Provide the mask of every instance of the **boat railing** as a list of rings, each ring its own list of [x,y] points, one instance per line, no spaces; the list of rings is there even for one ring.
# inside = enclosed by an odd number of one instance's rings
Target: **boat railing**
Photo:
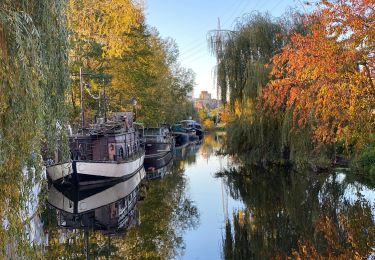
[[[108,154],[106,156],[104,150],[100,150],[100,156],[97,156],[102,159],[93,159],[93,148],[91,144],[85,145],[79,145],[79,147],[75,149],[71,149],[70,154],[70,158],[75,161],[96,162],[121,162],[132,161],[140,156],[145,151],[144,147],[145,145],[144,140],[140,139],[132,142],[125,143],[125,147],[122,147],[121,150],[122,152],[114,154],[110,158]],[[107,147],[108,144],[104,146]]]
[[[144,138],[146,142],[151,142],[149,141],[153,142],[166,143],[170,142],[171,136],[172,135],[145,135]]]
[[[95,163],[96,162],[101,163],[105,162],[106,163],[118,163],[134,161],[145,153],[145,151],[144,147],[139,147],[136,151],[129,155],[125,157],[116,156],[115,155],[113,160],[90,160],[84,159],[80,160],[80,159],[75,160],[75,161],[80,162],[80,161],[85,162],[91,162]]]

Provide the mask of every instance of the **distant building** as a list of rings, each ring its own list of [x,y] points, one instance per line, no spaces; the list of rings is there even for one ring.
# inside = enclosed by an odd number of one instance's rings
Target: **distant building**
[[[211,100],[211,94],[207,92],[209,91],[201,91],[200,96],[199,94],[199,99],[202,100]]]
[[[200,95],[199,93],[199,98],[195,99],[194,105],[197,110],[207,109],[210,110],[214,109],[218,107],[219,103],[217,99],[213,99],[211,98],[211,94],[207,91],[201,91]]]

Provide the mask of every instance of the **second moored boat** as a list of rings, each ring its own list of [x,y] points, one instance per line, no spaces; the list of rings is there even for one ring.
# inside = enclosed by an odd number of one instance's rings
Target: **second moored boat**
[[[199,123],[194,120],[190,119],[186,120],[184,120],[180,122],[185,129],[187,129],[188,133],[190,134],[189,136],[189,140],[192,141],[198,141],[203,139],[204,131],[202,127]]]
[[[171,133],[169,127],[164,126],[156,128],[146,128],[144,131],[144,136],[143,136],[145,143],[145,155],[144,166],[146,170],[153,168],[160,168],[168,164],[170,160],[171,160],[173,156],[172,152],[174,148],[174,138]]]

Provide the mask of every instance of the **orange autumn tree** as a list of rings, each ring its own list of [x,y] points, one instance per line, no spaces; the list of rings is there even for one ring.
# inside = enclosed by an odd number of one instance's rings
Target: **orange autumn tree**
[[[347,148],[350,140],[355,140],[358,148],[362,147],[374,130],[374,106],[375,102],[374,73],[374,40],[375,34],[374,13],[375,3],[370,0],[334,0],[332,1],[322,1],[318,9],[311,14],[306,16],[305,22],[309,29],[307,35],[293,34],[290,43],[283,48],[281,53],[273,57],[272,62],[271,80],[263,92],[262,99],[265,109],[276,113],[293,112],[293,128],[311,126],[314,139],[319,143],[334,143],[339,140],[344,140]]]

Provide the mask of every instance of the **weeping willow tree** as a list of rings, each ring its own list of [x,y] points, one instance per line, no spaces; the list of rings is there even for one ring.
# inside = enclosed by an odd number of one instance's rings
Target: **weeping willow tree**
[[[270,80],[269,76],[271,69],[270,62],[273,56],[281,51],[282,47],[288,42],[291,34],[296,31],[303,32],[304,28],[301,22],[301,16],[297,14],[289,14],[281,19],[276,21],[267,14],[254,13],[244,17],[235,27],[233,31],[212,31],[209,35],[209,48],[217,58],[216,79],[218,88],[223,102],[230,106],[232,117],[227,126],[227,149],[229,153],[246,153],[246,161],[252,164],[283,163],[289,161],[304,163],[308,159],[313,148],[309,133],[309,127],[292,133],[292,116],[287,113],[282,113],[277,117],[271,117],[265,113],[260,99],[263,89]]]
[[[41,152],[43,147],[46,153],[52,154],[60,134],[58,125],[62,125],[65,119],[66,112],[65,105],[65,94],[69,80],[67,66],[67,41],[65,12],[65,1],[55,0],[38,1],[34,0],[22,0],[18,1],[4,0],[0,4],[0,141],[0,258],[4,258],[5,254],[12,258],[22,257],[29,247],[29,238],[24,231],[29,219],[28,201],[32,196],[32,188],[41,178],[42,167]]]
[[[266,65],[274,54],[280,50],[283,45],[283,39],[282,35],[283,29],[280,25],[276,23],[267,15],[255,14],[251,14],[236,25],[234,31],[216,31],[211,33],[210,38],[210,47],[214,55],[216,55],[218,62],[216,72],[217,84],[221,93],[222,102],[226,103],[229,99],[229,105],[232,111],[233,117],[232,121],[228,124],[228,148],[229,152],[240,151],[250,152],[249,157],[254,163],[266,160],[273,160],[279,157],[279,152],[281,144],[280,133],[280,121],[276,120],[270,121],[260,111],[257,105],[257,99],[263,87],[267,84],[270,70]]]

